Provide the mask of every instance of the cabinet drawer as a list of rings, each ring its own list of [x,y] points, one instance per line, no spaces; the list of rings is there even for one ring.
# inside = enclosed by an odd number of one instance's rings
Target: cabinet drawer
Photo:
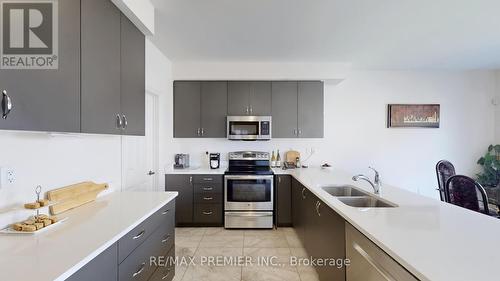
[[[194,184],[194,190],[195,194],[198,193],[205,193],[209,192],[214,193],[222,193],[222,184],[220,183],[205,183],[203,184]]]
[[[194,183],[222,183],[223,176],[221,175],[193,175],[193,179]]]
[[[196,223],[209,224],[222,224],[222,204],[196,204],[194,208],[194,222]]]
[[[165,259],[165,263],[158,267],[149,280],[150,281],[170,281],[174,278],[175,274],[175,264],[174,260],[175,252],[175,248],[173,248],[166,254]]]
[[[167,225],[171,228],[174,228],[175,201],[171,201],[148,218],[120,239],[118,243],[118,262],[120,263],[136,248],[140,245],[161,225]]]
[[[118,271],[119,281],[128,281],[126,280],[143,281],[148,280],[156,268],[155,264],[150,262],[150,257],[153,256],[157,257],[163,255],[170,249],[174,248],[173,245],[175,238],[174,230],[168,225],[162,225],[156,230],[138,247],[118,266]]]
[[[212,192],[199,192],[201,193],[196,193],[194,196],[195,203],[208,204],[221,204],[222,202],[222,192],[218,193]]]

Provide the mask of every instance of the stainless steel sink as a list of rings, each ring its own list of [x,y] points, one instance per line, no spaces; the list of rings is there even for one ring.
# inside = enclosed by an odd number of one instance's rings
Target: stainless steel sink
[[[356,196],[367,196],[367,193],[360,190],[352,186],[346,185],[342,186],[325,186],[321,188],[331,195],[337,197],[346,197],[351,196],[349,197]]]
[[[371,196],[360,196],[358,197],[341,197],[337,199],[341,201],[341,202],[345,204],[353,207],[364,208],[388,208],[397,207],[397,205]]]

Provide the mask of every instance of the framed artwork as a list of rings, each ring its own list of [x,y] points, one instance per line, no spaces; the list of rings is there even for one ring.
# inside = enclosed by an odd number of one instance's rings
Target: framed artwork
[[[439,128],[440,124],[440,104],[388,104],[388,117],[387,126],[388,128],[401,127],[436,128]]]

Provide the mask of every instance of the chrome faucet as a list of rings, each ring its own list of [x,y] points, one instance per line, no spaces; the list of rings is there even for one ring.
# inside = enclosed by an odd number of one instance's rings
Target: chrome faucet
[[[373,168],[372,167],[368,167],[375,172],[375,176],[374,181],[373,183],[367,176],[361,174],[353,176],[352,180],[354,181],[363,180],[367,181],[372,187],[374,189],[374,193],[378,195],[379,193],[380,195],[382,185],[379,172]]]

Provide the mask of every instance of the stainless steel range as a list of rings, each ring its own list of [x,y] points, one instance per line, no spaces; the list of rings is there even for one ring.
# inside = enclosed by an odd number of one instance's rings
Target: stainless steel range
[[[245,151],[229,153],[229,165],[224,177],[225,217],[225,228],[273,228],[274,183],[274,175],[270,167],[269,153],[265,152]]]

